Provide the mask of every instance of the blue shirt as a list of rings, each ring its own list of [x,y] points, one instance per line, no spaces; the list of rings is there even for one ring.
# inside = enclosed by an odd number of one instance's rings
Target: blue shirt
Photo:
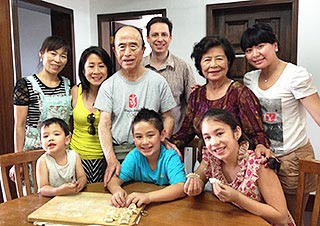
[[[119,178],[125,182],[132,181],[150,182],[159,185],[164,185],[175,184],[179,182],[186,182],[186,177],[184,167],[184,165],[181,161],[179,156],[173,149],[167,150],[164,145],[161,144],[161,148],[160,153],[158,160],[156,169],[152,170],[149,165],[146,157],[141,154],[137,148],[135,148],[128,153],[123,162],[121,166],[121,170]]]

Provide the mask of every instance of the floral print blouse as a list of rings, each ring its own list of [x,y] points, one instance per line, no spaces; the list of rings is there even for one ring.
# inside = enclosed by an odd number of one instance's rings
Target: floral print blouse
[[[209,108],[219,108],[224,109],[230,112],[240,124],[244,132],[253,144],[250,148],[255,149],[256,144],[262,144],[269,148],[269,141],[263,127],[261,116],[261,111],[259,101],[252,91],[241,83],[236,81],[233,81],[228,88],[226,94],[218,100],[208,100],[206,97],[206,85],[198,88],[192,92],[189,99],[185,117],[182,126],[178,132],[172,136],[172,140],[180,150],[192,141],[196,135],[201,139],[201,133],[199,126],[202,116]]]
[[[260,202],[264,202],[263,198],[260,192],[257,182],[258,178],[259,180],[258,171],[261,166],[265,167],[261,163],[262,159],[256,157],[254,151],[248,150],[249,146],[248,142],[243,142],[240,146],[238,157],[238,164],[240,167],[240,169],[236,175],[235,179],[232,182],[228,183],[225,177],[222,172],[221,161],[213,156],[211,152],[207,150],[203,152],[203,160],[207,166],[204,173],[208,179],[213,177],[220,180],[224,184],[226,184],[244,194],[248,197],[252,199],[256,200]],[[294,221],[288,210],[288,221],[287,226],[295,226]],[[242,207],[234,203],[233,203],[240,208]],[[276,226],[275,223],[271,225]]]

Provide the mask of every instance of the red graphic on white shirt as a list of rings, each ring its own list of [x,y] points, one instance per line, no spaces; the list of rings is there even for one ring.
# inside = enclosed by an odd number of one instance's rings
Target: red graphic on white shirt
[[[268,122],[275,122],[276,121],[276,117],[277,113],[273,112],[266,112],[265,115],[265,121]]]
[[[134,94],[130,94],[129,97],[129,108],[134,108],[138,105],[137,101],[138,103],[137,96]]]

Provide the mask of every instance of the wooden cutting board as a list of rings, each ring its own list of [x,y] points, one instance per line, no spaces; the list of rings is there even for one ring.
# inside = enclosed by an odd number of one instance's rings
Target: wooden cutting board
[[[87,224],[106,225],[120,225],[118,221],[113,221],[112,223],[108,223],[104,221],[108,209],[112,207],[110,204],[111,196],[113,195],[106,193],[80,192],[79,194],[67,196],[57,196],[53,198],[41,207],[32,213],[28,217],[28,221],[31,222],[37,221],[55,223],[66,224],[89,225]],[[130,218],[129,225],[133,225],[144,207],[140,207],[137,214],[134,213]]]

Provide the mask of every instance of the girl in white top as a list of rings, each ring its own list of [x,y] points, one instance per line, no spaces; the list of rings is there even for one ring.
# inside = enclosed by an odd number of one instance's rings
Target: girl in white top
[[[41,122],[40,127],[41,143],[43,148],[46,152],[38,159],[36,173],[37,177],[38,189],[41,195],[48,196],[64,195],[75,194],[81,191],[86,186],[87,182],[86,176],[82,166],[80,157],[77,153],[66,148],[70,142],[71,137],[69,133],[68,125],[61,119],[57,118],[51,118]]]
[[[276,156],[281,160],[281,167],[279,175],[278,175],[283,187],[290,212],[294,215],[295,213],[296,192],[298,181],[298,166],[299,158],[303,158],[314,159],[314,152],[306,133],[306,109],[310,114],[316,123],[320,126],[320,99],[317,90],[312,83],[312,78],[311,74],[307,72],[305,68],[284,61],[278,58],[277,54],[279,46],[278,41],[270,25],[266,24],[255,24],[244,32],[241,38],[241,47],[245,54],[248,63],[259,70],[257,70],[246,73],[244,77],[244,82],[255,94],[259,98],[263,115],[263,121],[266,132],[271,142],[271,148]],[[313,191],[315,188],[315,178],[311,177],[306,181],[308,192]],[[308,197],[308,193],[305,195],[305,205]],[[265,153],[267,156],[271,153]]]

